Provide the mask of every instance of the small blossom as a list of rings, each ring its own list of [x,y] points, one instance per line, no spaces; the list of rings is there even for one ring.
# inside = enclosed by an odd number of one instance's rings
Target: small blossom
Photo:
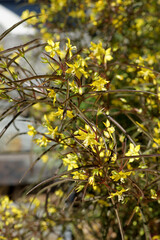
[[[56,53],[60,55],[61,53],[60,48],[59,44],[60,46],[60,42],[53,42],[51,39],[47,41],[48,44],[45,48],[46,52],[50,52],[50,56],[53,57],[54,57]]]
[[[27,132],[29,136],[34,136],[38,133],[37,132],[33,126],[32,125],[28,125],[29,131]]]
[[[110,82],[108,81],[103,78],[99,76],[93,79],[97,79],[93,81],[92,84],[89,84],[92,86],[95,91],[101,91],[106,90],[106,89],[105,85]]]
[[[68,38],[67,37],[68,43],[66,43],[66,50],[70,51],[69,52],[69,57],[71,58],[73,54],[72,55],[72,51],[77,50],[76,46],[72,46],[70,43],[70,39]]]
[[[130,147],[128,153],[127,151],[126,156],[130,156],[139,155],[140,145],[135,146],[131,143],[130,142]],[[138,158],[131,158],[130,157],[129,162],[133,162],[135,159],[138,160]]]

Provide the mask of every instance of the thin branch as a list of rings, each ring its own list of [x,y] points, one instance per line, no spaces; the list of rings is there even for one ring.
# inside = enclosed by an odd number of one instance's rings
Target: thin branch
[[[113,198],[111,198],[111,201],[113,205],[116,215],[117,219],[120,232],[121,236],[121,239],[124,240],[125,239],[124,236],[124,232],[121,221],[119,215],[119,213],[117,207]]]

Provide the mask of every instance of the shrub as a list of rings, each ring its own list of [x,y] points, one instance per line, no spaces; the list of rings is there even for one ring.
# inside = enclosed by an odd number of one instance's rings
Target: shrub
[[[89,239],[91,234],[91,239],[131,239],[156,239],[157,229],[151,227],[158,221],[159,189],[158,191],[159,172],[158,157],[160,156],[159,147],[160,122],[159,117],[159,74],[158,70],[159,48],[158,39],[159,29],[157,14],[160,6],[158,1],[106,1],[101,0],[97,1],[51,1],[49,6],[47,1],[41,5],[41,14],[34,19],[28,11],[22,15],[29,18],[29,23],[38,27],[48,43],[37,43],[36,40],[1,52],[1,98],[12,105],[2,114],[1,119],[5,118],[10,113],[14,114],[12,121],[2,130],[1,137],[13,121],[27,109],[33,120],[29,127],[28,134],[33,137],[33,142],[39,146],[41,152],[34,164],[41,159],[45,162],[50,158],[58,168],[54,176],[41,182],[28,192],[40,188],[39,194],[47,191],[47,195],[53,187],[57,186],[60,201],[57,206],[64,210],[59,210],[59,224],[69,227],[74,239]],[[43,54],[42,61],[46,68],[44,74],[37,74],[27,59],[27,53],[40,46],[42,47]],[[64,32],[70,36],[77,28],[83,41],[85,34],[93,40],[85,45],[82,40],[77,44],[77,37],[63,39]],[[29,65],[30,69],[24,68],[22,63],[16,61],[23,58]]]

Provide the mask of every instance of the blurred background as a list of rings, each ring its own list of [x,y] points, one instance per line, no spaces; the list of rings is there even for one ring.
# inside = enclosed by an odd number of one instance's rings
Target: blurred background
[[[38,162],[34,168],[24,177],[21,183],[19,182],[22,177],[27,170],[31,165],[35,159],[35,156],[31,153],[32,147],[32,138],[26,134],[30,120],[27,112],[26,111],[22,117],[18,117],[10,126],[0,140],[0,194],[6,194],[12,198],[16,198],[22,194],[22,192],[28,184],[34,183],[41,179],[45,178],[49,175],[45,171],[40,171],[43,167],[43,162]],[[4,0],[6,1],[0,1],[0,35],[14,24],[22,20],[20,16],[24,10],[29,9],[30,11],[34,11],[39,12],[39,9],[38,5],[28,5],[26,1]],[[5,37],[0,44],[1,50],[5,49],[22,44],[30,40],[35,39],[36,30],[31,27],[27,26],[26,23],[22,23]],[[4,129],[7,124],[12,120],[13,116],[12,114],[0,122],[0,132]],[[4,113],[4,111],[9,108],[9,104],[0,99],[0,114]],[[34,62],[34,68],[39,69],[39,59],[35,57],[35,59],[32,59],[32,65]]]

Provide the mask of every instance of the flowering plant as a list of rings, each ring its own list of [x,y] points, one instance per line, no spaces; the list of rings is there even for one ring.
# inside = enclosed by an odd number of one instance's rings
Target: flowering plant
[[[40,187],[40,193],[47,192],[57,185],[61,205],[67,216],[71,216],[69,220],[65,217],[62,222],[69,221],[73,234],[78,240],[77,231],[82,233],[84,239],[90,239],[85,236],[84,222],[88,228],[95,222],[91,239],[105,239],[113,234],[119,239],[130,239],[131,234],[138,239],[144,238],[151,239],[151,235],[159,234],[155,231],[151,232],[151,224],[156,218],[156,210],[159,203],[159,194],[158,190],[159,172],[158,157],[160,156],[159,137],[160,132],[159,109],[159,73],[157,69],[160,50],[152,31],[152,27],[156,26],[155,30],[158,35],[156,20],[151,13],[157,11],[156,7],[160,5],[153,0],[153,4],[141,1],[141,5],[136,1],[109,1],[108,6],[104,0],[94,1],[89,0],[81,1],[70,8],[68,15],[63,16],[70,1],[58,1],[51,0],[49,6],[42,3],[41,12],[32,22],[32,13],[24,12],[22,17],[28,17],[29,23],[41,28],[42,37],[48,42],[36,44],[36,40],[12,49],[1,51],[1,98],[11,103],[11,107],[1,115],[2,119],[10,113],[10,109],[13,109],[14,116],[12,120],[1,133],[1,137],[14,119],[27,109],[32,119],[32,124],[28,125],[28,135],[32,137],[34,144],[39,146],[40,154],[33,165],[41,159],[46,165],[51,159],[53,166],[57,165],[57,170],[53,176],[35,186],[29,191],[30,193]],[[84,36],[83,28],[85,23],[87,32],[95,40],[84,46],[83,41],[78,46],[76,39],[61,39],[63,35],[61,32],[69,31],[69,18],[76,19],[80,33]],[[29,71],[17,60],[23,58],[28,64],[27,53],[40,46],[43,50],[42,62],[46,70],[44,74],[37,74],[32,67]],[[58,24],[59,33],[52,31],[57,15],[67,20]],[[146,46],[154,40],[154,50]],[[106,28],[109,34],[103,38]],[[144,15],[148,23],[144,23]],[[52,28],[46,27],[51,23]],[[74,211],[78,211],[78,218]],[[118,222],[119,232],[116,228]],[[113,216],[114,211],[117,221]],[[137,17],[137,11],[141,17]],[[73,25],[73,31],[77,27]],[[144,14],[149,11],[150,15]],[[16,94],[11,94],[13,90]],[[32,3],[37,1],[28,1]]]

